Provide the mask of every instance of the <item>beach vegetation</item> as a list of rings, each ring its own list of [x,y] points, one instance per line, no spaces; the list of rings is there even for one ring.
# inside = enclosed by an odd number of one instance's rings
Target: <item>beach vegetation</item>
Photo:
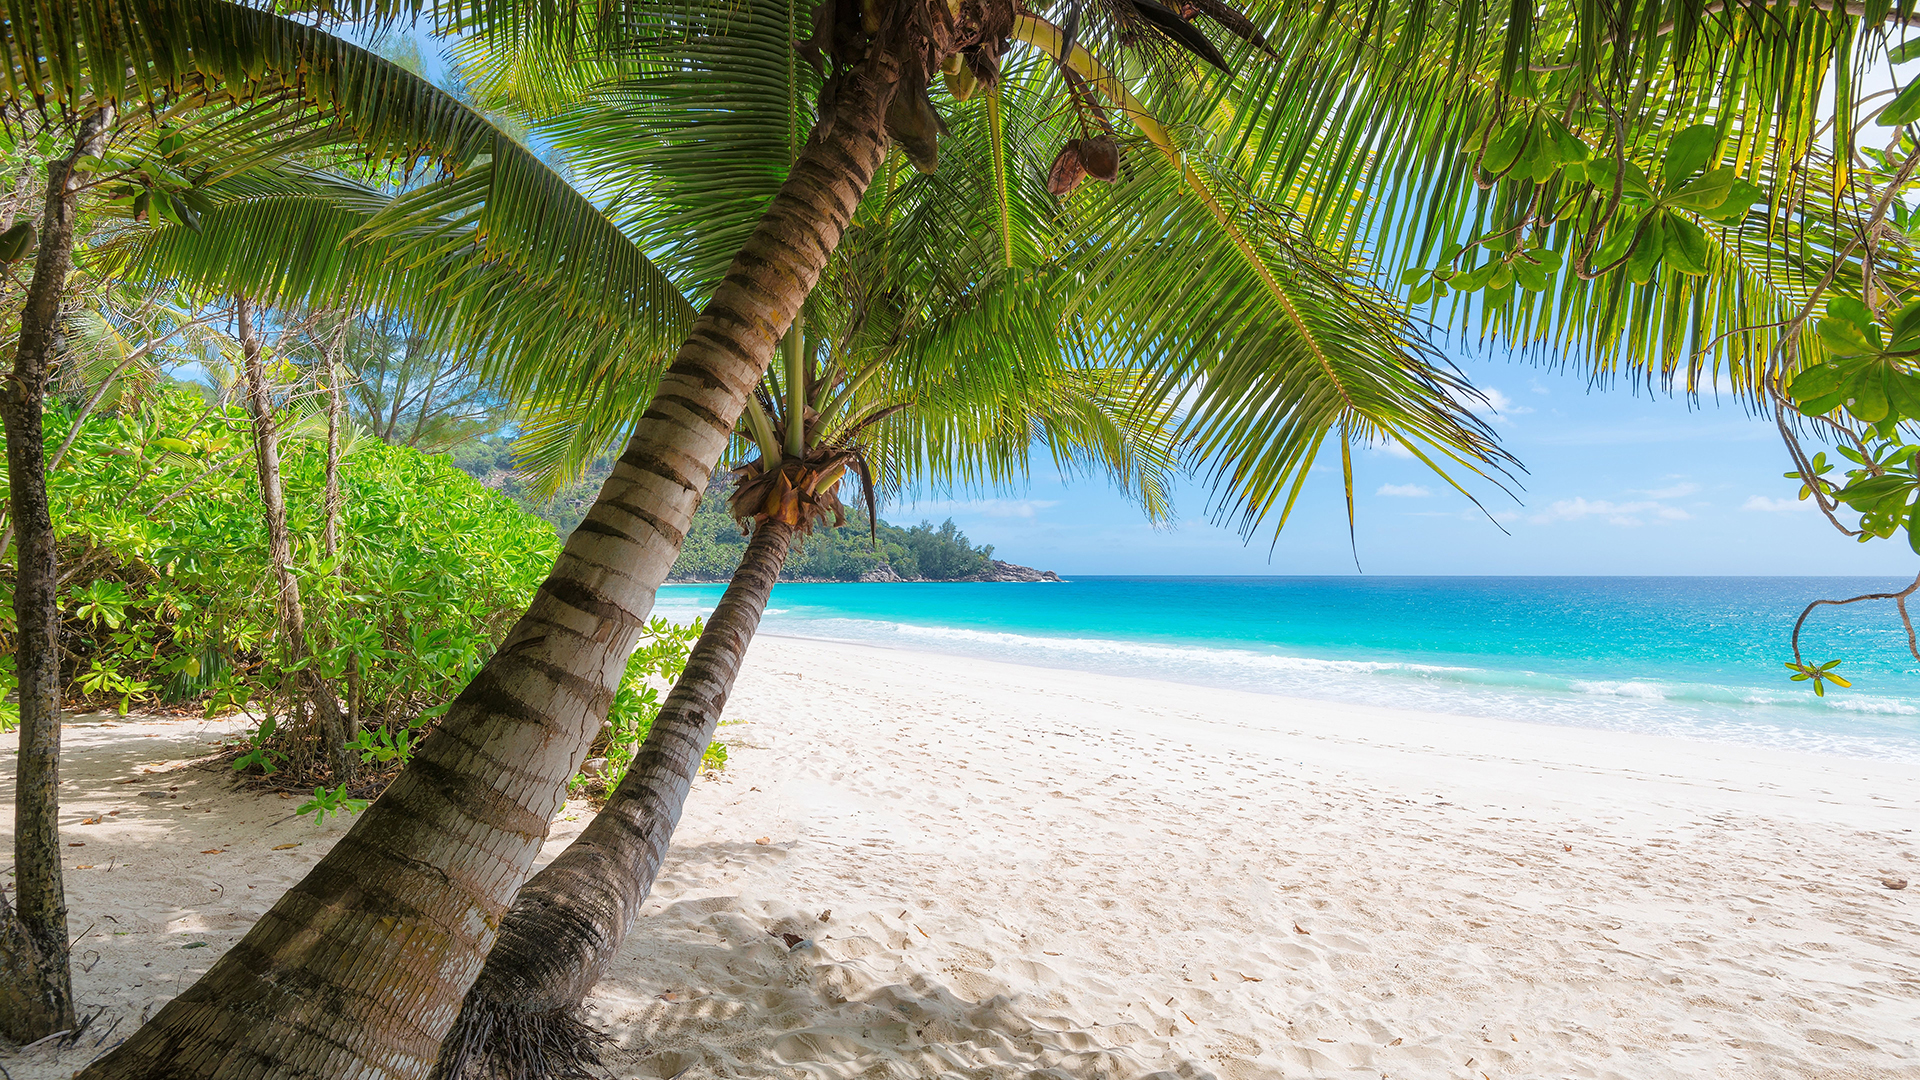
[[[70,433],[77,409],[65,404],[48,413],[48,443],[71,448],[48,484],[68,583],[61,595],[64,680],[72,707],[250,710],[257,724],[234,761],[237,771],[297,789],[323,784],[336,790],[354,779],[336,776],[327,743],[300,707],[299,670],[315,668],[336,685],[349,727],[342,741],[371,773],[348,794],[376,794],[491,652],[539,581],[559,544],[550,527],[451,465],[447,459],[350,431],[340,463],[341,544],[330,556],[322,548],[327,452],[324,426],[296,408],[280,411],[290,570],[306,587],[312,652],[295,659],[279,649],[276,588],[255,474],[237,463],[250,461],[255,419],[240,405],[215,406],[196,387],[162,386],[113,413],[94,413]],[[693,631],[656,621],[632,659],[610,712],[609,755],[642,737],[655,707],[649,680],[671,682]]]

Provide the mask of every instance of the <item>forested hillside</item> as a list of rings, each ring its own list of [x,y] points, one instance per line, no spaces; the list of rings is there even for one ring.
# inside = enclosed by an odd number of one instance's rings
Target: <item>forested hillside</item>
[[[846,526],[816,529],[786,562],[781,580],[858,581],[862,580],[945,581],[1023,579],[1030,576],[993,559],[993,545],[974,546],[950,519],[937,526],[928,521],[907,529],[882,521],[870,532],[864,507],[849,506]],[[512,498],[521,508],[550,522],[562,537],[577,526],[611,466],[611,460],[598,464],[585,478],[545,500],[527,490],[514,469],[509,439],[496,438],[465,443],[453,452],[454,463],[487,486]],[[727,488],[720,473],[703,498],[669,578],[674,581],[726,581],[732,576],[748,541],[727,510]]]
[[[881,521],[876,531],[870,531],[864,508],[851,509],[845,526],[817,528],[787,560],[781,576],[783,580],[857,581],[861,579],[947,581],[984,579],[993,572],[992,545],[974,547],[950,519],[937,527],[926,521],[908,530]],[[716,485],[705,494],[668,580],[682,581],[729,580],[745,549],[747,539],[729,514],[725,490]]]

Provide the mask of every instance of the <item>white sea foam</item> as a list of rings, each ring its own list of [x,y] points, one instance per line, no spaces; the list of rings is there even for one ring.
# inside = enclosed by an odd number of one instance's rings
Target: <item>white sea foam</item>
[[[1057,636],[842,615],[803,603],[767,609],[765,631],[1246,690],[1286,696],[1329,699],[1426,711],[1741,742],[1776,747],[1920,762],[1920,707],[1913,702],[1852,691],[1820,697],[1782,686],[1778,693],[1755,687],[1669,679],[1597,679],[1514,668],[1316,656],[1224,643],[1219,645],[1081,636]],[[710,612],[719,592],[683,593],[662,591],[655,614],[681,621]]]
[[[1638,681],[1613,682],[1576,680],[1570,683],[1570,689],[1583,694],[1664,701],[1669,696],[1661,688],[1650,683]]]
[[[1913,705],[1884,698],[1755,694],[1750,688],[1645,680],[1581,680],[1540,672],[1407,662],[1310,657],[1244,648],[1043,635],[844,617],[803,618],[771,619],[767,631],[982,657],[1018,663],[1129,675],[1299,697],[1321,698],[1427,711],[1741,742],[1779,748],[1920,762],[1920,725],[1898,723],[1867,733],[1827,730],[1836,709],[1853,716],[1892,719],[1920,714]]]

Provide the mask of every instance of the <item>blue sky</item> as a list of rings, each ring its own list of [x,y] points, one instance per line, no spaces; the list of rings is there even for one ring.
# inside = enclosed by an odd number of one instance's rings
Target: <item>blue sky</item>
[[[1689,404],[1684,398],[1618,388],[1589,392],[1584,377],[1501,357],[1462,360],[1462,368],[1500,409],[1491,418],[1505,445],[1527,468],[1518,502],[1482,485],[1476,492],[1509,532],[1504,533],[1405,452],[1368,451],[1355,454],[1359,563],[1368,574],[1914,574],[1920,561],[1898,540],[1861,544],[1836,532],[1781,474],[1791,467],[1770,420],[1750,416],[1735,402]],[[1245,543],[1234,530],[1212,524],[1205,485],[1186,482],[1176,498],[1177,524],[1157,530],[1104,481],[1083,479],[1066,485],[1050,470],[1020,491],[989,497],[923,497],[883,510],[883,518],[902,524],[951,516],[975,542],[994,544],[998,557],[1067,574],[1354,574],[1336,457],[1330,446],[1276,546],[1269,527]]]

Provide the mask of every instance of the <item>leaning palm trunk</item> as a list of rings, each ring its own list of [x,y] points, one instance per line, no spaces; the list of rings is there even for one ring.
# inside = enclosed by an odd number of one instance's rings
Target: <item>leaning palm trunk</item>
[[[77,210],[75,165],[81,158],[100,153],[111,130],[112,110],[102,108],[83,117],[70,155],[49,161],[46,202],[40,230],[40,248],[21,318],[14,370],[0,387],[0,421],[4,422],[12,524],[17,534],[14,589],[16,675],[18,680],[19,748],[16,784],[15,853],[16,912],[0,898],[0,1035],[23,1041],[38,1039],[75,1024],[58,826],[60,699],[58,565],[47,491],[42,419],[45,393],[55,357],[61,301],[71,266]]]
[[[329,853],[202,977],[116,1050],[84,1072],[84,1077],[421,1077],[428,1072],[564,797],[565,787],[598,730],[708,478],[781,335],[813,286],[885,153],[884,116],[901,69],[895,53],[880,52],[830,79],[815,130],[783,185],[676,355],[612,474],[523,616],[397,779]]]
[[[444,1080],[497,1077],[512,1080],[591,1076],[598,1036],[575,1016],[581,1002],[619,950],[655,880],[694,779],[797,530],[782,521],[771,521],[758,526],[736,571],[621,783],[582,834],[519,891],[445,1045],[435,1076]]]

